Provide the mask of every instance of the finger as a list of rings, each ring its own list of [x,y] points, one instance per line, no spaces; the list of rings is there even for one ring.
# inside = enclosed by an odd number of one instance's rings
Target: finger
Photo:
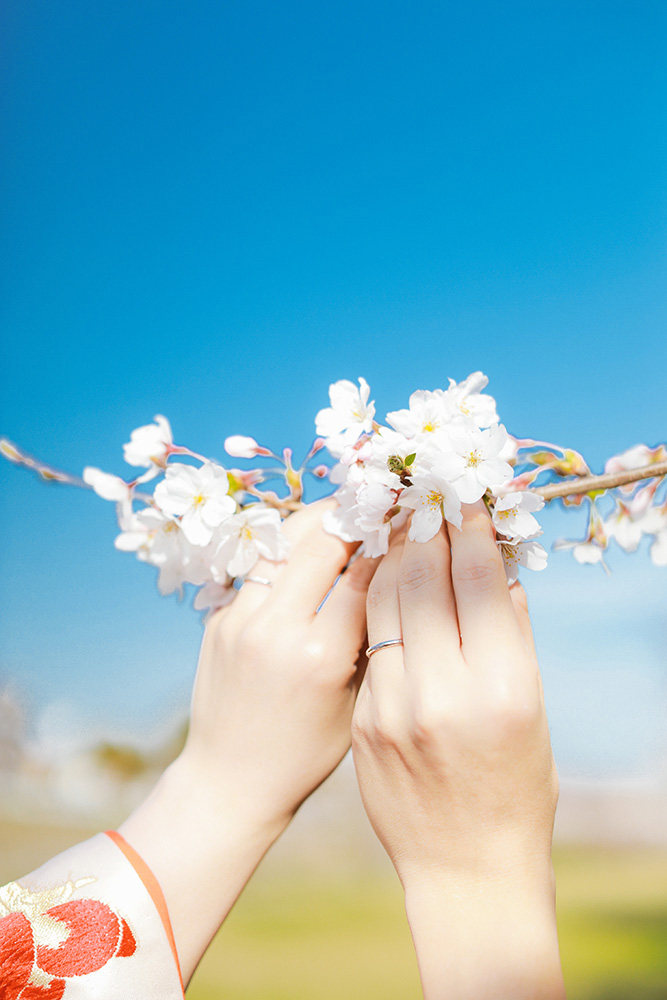
[[[271,613],[280,616],[285,616],[301,620],[309,620],[313,618],[341,572],[358,546],[358,543],[348,543],[324,530],[320,516],[309,532],[294,545],[289,558],[276,580],[270,597]]]
[[[471,665],[492,665],[497,649],[507,643],[517,643],[521,636],[508,586],[502,557],[496,544],[493,528],[483,501],[463,506],[463,520],[461,530],[452,529],[450,533],[452,550],[452,564],[451,573],[461,634],[461,641],[464,658]]]
[[[518,625],[527,648],[536,656],[536,652],[532,627],[530,619],[527,598],[524,588],[516,581],[510,588],[510,595],[513,605]]]
[[[314,624],[320,632],[331,635],[333,640],[340,641],[343,637],[350,640],[350,644],[359,649],[366,635],[366,602],[369,585],[380,563],[380,559],[358,556],[353,558],[335,584],[320,611]]]
[[[404,658],[406,672],[423,672],[442,669],[443,659],[460,661],[460,640],[456,604],[451,579],[451,559],[449,537],[445,527],[425,543],[406,540],[403,550],[398,581],[400,612],[405,647]]]
[[[367,630],[369,647],[384,641],[402,638],[402,634],[398,590],[398,578],[404,542],[400,539],[390,546],[388,552],[381,561],[369,586],[367,600]],[[388,679],[392,676],[403,675],[403,648],[399,645],[381,648],[369,656],[366,681],[374,689],[376,677]]]
[[[280,577],[294,551],[314,527],[320,524],[323,511],[335,507],[335,502],[328,499],[305,506],[284,520],[281,529],[289,545],[289,549],[286,559],[278,562],[261,557],[248,575],[268,582],[261,583],[247,579],[232,604],[235,618],[247,620],[268,600],[273,586]]]
[[[366,628],[366,603],[368,587],[381,560],[362,557],[355,558],[345,570],[333,588],[311,627],[320,635],[326,644],[334,643],[340,650],[342,656],[347,655],[352,663],[357,663],[355,686],[360,685],[366,666],[365,650],[369,645]]]

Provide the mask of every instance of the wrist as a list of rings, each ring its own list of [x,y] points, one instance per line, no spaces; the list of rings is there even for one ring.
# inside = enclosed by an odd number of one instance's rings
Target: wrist
[[[227,784],[193,768],[193,760],[182,755],[165,772],[149,796],[120,827],[119,831],[150,868],[162,889],[170,916],[184,982],[188,981],[202,954],[265,853],[287,825],[253,803],[251,807],[243,803],[232,782]]]
[[[565,996],[560,965],[555,912],[555,890],[551,864],[538,869],[534,868],[492,876],[487,872],[475,879],[471,874],[443,877],[441,873],[413,878],[405,885],[407,915],[416,950],[426,1000],[466,1000],[483,996],[489,1000],[534,1000],[562,1000]]]
[[[239,778],[232,768],[215,768],[187,752],[187,748],[164,773],[158,787],[165,800],[190,816],[197,840],[204,834],[215,845],[230,844],[236,841],[253,847],[261,856],[282,833],[292,818],[292,812],[275,808],[268,798]]]

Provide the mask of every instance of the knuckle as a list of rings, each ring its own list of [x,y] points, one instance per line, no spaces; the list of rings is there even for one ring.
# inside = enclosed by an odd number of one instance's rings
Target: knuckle
[[[466,588],[473,588],[477,590],[489,590],[494,586],[497,578],[498,567],[495,559],[487,558],[461,563],[454,562],[452,569],[452,577],[454,584]]]
[[[420,750],[425,751],[433,748],[440,743],[442,734],[447,731],[450,714],[447,704],[441,699],[433,695],[426,698],[421,698],[412,705],[411,735],[414,745]]]
[[[371,747],[378,751],[399,747],[402,740],[402,729],[401,720],[397,711],[387,704],[379,704],[375,701],[372,705],[363,710],[355,712],[352,722],[352,738],[354,743],[359,746]]]
[[[317,667],[323,663],[327,654],[325,643],[319,638],[314,636],[309,636],[303,643],[300,648],[301,652],[300,657],[308,666]]]
[[[540,701],[533,693],[521,688],[517,688],[509,684],[499,684],[489,691],[484,713],[486,723],[499,739],[513,739],[533,729],[540,720],[542,713]]]
[[[342,578],[341,584],[356,593],[366,593],[373,575],[374,567],[370,561],[364,557],[360,557],[347,569]]]
[[[303,542],[303,554],[314,562],[327,561],[331,561],[333,553],[338,553],[340,544],[333,536],[326,535],[321,531],[317,531],[309,534]]]
[[[241,631],[238,641],[238,649],[241,658],[252,658],[265,655],[267,651],[275,642],[275,633],[269,620],[259,615]]]
[[[389,598],[391,594],[391,588],[376,575],[370,585],[367,594],[367,611],[371,612],[376,609],[381,607]]]
[[[367,747],[370,742],[370,736],[369,715],[358,704],[352,717],[351,728],[351,741],[353,747]]]
[[[416,564],[402,566],[399,571],[398,580],[399,590],[406,592],[412,592],[417,591],[430,584],[439,581],[442,577],[442,570],[434,561],[423,561]]]

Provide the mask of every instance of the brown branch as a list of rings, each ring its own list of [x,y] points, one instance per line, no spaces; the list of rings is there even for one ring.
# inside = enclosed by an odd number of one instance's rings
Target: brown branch
[[[546,502],[556,498],[588,493],[594,491],[611,489],[624,485],[646,479],[659,477],[667,475],[667,460],[640,468],[623,472],[598,475],[583,476],[563,482],[541,487],[533,487],[528,491],[540,495]]]

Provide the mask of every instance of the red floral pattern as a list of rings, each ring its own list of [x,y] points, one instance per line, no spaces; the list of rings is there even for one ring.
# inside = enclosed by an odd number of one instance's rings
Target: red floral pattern
[[[68,978],[86,975],[101,968],[114,957],[128,957],[134,954],[137,944],[129,925],[106,904],[96,899],[76,899],[54,906],[32,918],[36,925],[43,916],[63,925],[62,941],[54,947],[35,944],[35,929],[23,912],[17,911],[0,918],[0,1000],[60,1000],[63,996]],[[34,972],[44,985],[29,981]]]

